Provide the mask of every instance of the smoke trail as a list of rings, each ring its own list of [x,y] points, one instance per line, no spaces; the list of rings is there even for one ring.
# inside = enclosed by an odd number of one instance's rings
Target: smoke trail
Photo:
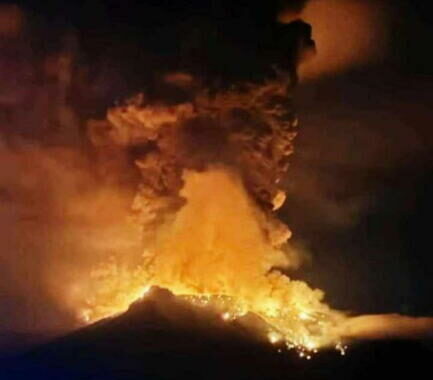
[[[367,315],[359,316],[347,319],[341,326],[341,332],[343,336],[349,339],[401,339],[406,339],[433,338],[433,318],[425,317],[412,317],[396,314],[383,314],[381,315]]]

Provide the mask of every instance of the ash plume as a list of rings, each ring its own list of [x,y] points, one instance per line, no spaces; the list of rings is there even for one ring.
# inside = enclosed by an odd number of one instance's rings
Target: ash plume
[[[99,152],[101,167],[116,175],[112,168],[112,152],[116,150],[133,161],[140,175],[137,193],[131,207],[137,223],[142,228],[144,249],[141,263],[121,277],[116,263],[103,263],[84,287],[87,297],[80,307],[84,320],[93,321],[125,311],[137,298],[144,297],[149,286],[158,286],[198,303],[219,305],[224,320],[236,319],[248,313],[256,315],[266,322],[273,342],[276,336],[299,350],[311,352],[320,347],[334,344],[340,347],[339,336],[334,334],[334,327],[344,316],[328,307],[323,301],[324,294],[284,275],[283,268],[299,266],[299,260],[287,244],[292,232],[274,213],[285,203],[285,191],[280,185],[288,170],[298,123],[292,102],[292,91],[298,80],[297,67],[315,50],[309,25],[297,20],[290,24],[270,29],[269,56],[257,58],[254,75],[245,60],[233,61],[223,69],[214,65],[221,60],[208,50],[197,70],[171,71],[159,73],[150,87],[121,106],[108,109],[106,120],[89,120],[87,134]],[[230,45],[221,61],[237,59],[229,54],[234,48]],[[264,41],[251,41],[258,49]],[[235,81],[232,74],[244,71]],[[205,35],[203,43],[210,43]]]
[[[108,125],[99,123],[90,123],[91,138],[94,142],[102,129],[109,137],[111,144],[133,150],[134,159],[142,177],[139,192],[140,196],[133,207],[138,213],[141,220],[148,220],[152,212],[145,207],[161,207],[161,213],[156,217],[160,217],[165,209],[169,210],[183,204],[177,195],[183,186],[182,174],[185,169],[204,170],[208,165],[217,163],[238,168],[250,193],[266,211],[278,209],[284,201],[284,191],[277,186],[288,167],[288,158],[292,151],[292,141],[296,134],[295,130],[297,121],[288,104],[284,81],[274,81],[261,86],[248,84],[242,92],[230,91],[211,96],[205,92],[199,92],[192,102],[175,105],[147,104],[141,95],[129,105],[113,109],[108,112]]]
[[[110,109],[106,120],[93,120],[88,123],[88,135],[93,146],[88,152],[81,144],[79,118],[68,99],[76,87],[85,85],[78,74],[79,49],[74,33],[65,33],[57,51],[50,51],[32,66],[26,35],[33,30],[23,29],[19,17],[26,15],[20,11],[11,27],[6,25],[1,47],[7,53],[23,47],[17,60],[30,70],[30,77],[21,72],[16,75],[25,81],[21,90],[3,88],[0,120],[6,131],[2,135],[2,205],[0,218],[7,243],[1,257],[9,272],[8,281],[1,287],[8,301],[18,303],[10,307],[10,315],[3,315],[3,327],[19,330],[40,330],[74,325],[76,315],[85,316],[83,305],[95,304],[105,310],[117,299],[104,300],[106,293],[115,293],[121,299],[125,290],[128,302],[140,296],[150,274],[147,259],[143,260],[143,244],[147,251],[156,246],[156,239],[188,204],[186,193],[188,173],[206,173],[217,167],[224,168],[220,178],[228,193],[216,201],[225,204],[230,193],[249,205],[240,207],[241,216],[254,218],[248,232],[263,250],[253,268],[260,277],[274,271],[271,283],[281,281],[274,267],[299,265],[295,255],[288,261],[281,250],[290,236],[289,228],[272,214],[283,205],[286,196],[279,184],[288,169],[288,158],[293,150],[292,141],[296,135],[297,119],[292,106],[292,91],[297,82],[296,72],[307,51],[314,51],[310,26],[300,21],[283,26],[269,22],[263,37],[252,27],[241,30],[242,38],[233,40],[241,47],[247,37],[251,48],[244,57],[232,43],[233,35],[215,33],[220,26],[211,25],[208,34],[186,33],[179,59],[169,60],[168,70],[155,69],[143,92],[123,105]],[[214,214],[215,203],[211,210],[213,228],[220,228],[224,214]],[[35,86],[30,79],[40,71],[44,76]],[[293,288],[309,294],[310,289],[294,283]],[[310,299],[320,300],[322,293],[311,291]],[[230,172],[236,179],[233,184],[224,177]],[[133,203],[130,198],[138,183],[138,188]],[[25,118],[21,109],[32,109]],[[259,54],[264,45],[269,54]],[[132,202],[133,221],[128,214]],[[136,286],[135,292],[124,286]],[[234,237],[224,232],[228,241]],[[244,265],[243,273],[252,267]]]
[[[185,170],[203,171],[210,165],[219,164],[234,168],[238,171],[249,193],[256,201],[279,236],[273,236],[276,246],[280,246],[290,235],[289,231],[270,214],[284,204],[285,192],[279,185],[289,167],[289,157],[293,150],[293,140],[296,136],[298,121],[292,105],[292,89],[297,81],[297,68],[304,59],[305,54],[314,50],[310,27],[301,21],[296,21],[279,29],[272,29],[272,34],[275,38],[268,48],[272,53],[268,61],[260,59],[253,76],[232,80],[232,74],[247,67],[238,67],[239,62],[233,62],[222,71],[213,70],[213,52],[203,58],[203,63],[194,71],[181,71],[161,73],[147,91],[129,100],[125,105],[108,109],[106,121],[90,120],[88,124],[89,138],[100,153],[102,166],[114,161],[110,156],[114,150],[125,156],[132,157],[141,175],[139,190],[133,208],[145,226],[158,225],[165,211],[174,211],[184,203],[178,194],[184,184],[182,175]],[[201,71],[200,66],[210,67],[208,72]],[[205,37],[201,44],[209,42]],[[254,41],[259,47],[261,41]],[[285,46],[281,52],[278,46]]]
[[[286,196],[285,183],[298,125],[293,103],[293,91],[299,80],[298,70],[316,51],[310,25],[298,19],[306,3],[295,1],[287,24],[269,23],[263,36],[257,36],[254,27],[222,33],[219,27],[205,25],[203,33],[186,33],[179,55],[170,58],[165,66],[152,71],[142,92],[124,103],[109,109],[105,120],[88,120],[87,135],[92,144],[91,163],[74,150],[64,149],[55,152],[30,145],[23,149],[9,151],[9,135],[4,143],[5,183],[0,193],[3,199],[1,224],[10,251],[18,253],[25,249],[31,259],[9,275],[10,283],[17,284],[18,290],[4,286],[8,294],[20,296],[32,288],[34,301],[25,300],[25,310],[39,310],[27,318],[39,321],[47,314],[39,304],[48,299],[67,312],[60,324],[73,323],[71,313],[91,322],[124,311],[152,285],[167,287],[176,295],[187,295],[197,303],[216,303],[221,306],[224,318],[231,319],[252,311],[270,326],[272,341],[278,337],[311,352],[324,345],[340,344],[341,337],[363,336],[367,329],[360,319],[347,321],[348,331],[335,328],[346,318],[323,303],[323,292],[311,289],[303,282],[290,280],[283,271],[299,266],[300,258],[297,248],[287,242],[292,233],[275,213],[283,206]],[[72,72],[59,73],[46,61],[48,74],[58,78],[60,92],[59,107],[47,117],[68,128],[58,134],[68,143],[77,138],[78,129],[66,126],[76,124],[70,108],[64,106]],[[71,37],[65,60],[71,67],[74,57],[74,43]],[[15,165],[25,168],[20,175],[9,168]],[[23,218],[15,224],[9,222],[11,214]],[[339,219],[331,205],[324,211]],[[12,269],[14,259],[1,257]],[[65,130],[73,130],[74,137],[65,138]],[[430,325],[427,321],[416,321],[421,323],[419,331]],[[36,273],[37,279],[25,277],[28,271]],[[351,64],[357,60],[345,57],[344,64]],[[244,43],[249,49],[237,49]],[[42,257],[44,266],[37,265]]]

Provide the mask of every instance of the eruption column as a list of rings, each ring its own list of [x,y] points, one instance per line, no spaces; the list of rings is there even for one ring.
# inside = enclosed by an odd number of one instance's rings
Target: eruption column
[[[205,300],[220,310],[224,320],[228,321],[250,313],[262,319],[268,327],[265,334],[276,333],[289,345],[309,352],[326,345],[341,345],[335,327],[345,317],[322,302],[323,292],[309,288],[304,282],[290,280],[281,270],[293,264],[284,252],[291,234],[287,226],[273,214],[285,202],[285,193],[280,184],[288,169],[288,159],[292,152],[298,122],[293,110],[290,92],[297,81],[296,69],[301,60],[314,50],[310,26],[298,20],[290,24],[270,29],[269,57],[276,62],[267,62],[265,57],[258,58],[257,75],[247,75],[229,86],[222,78],[209,78],[211,72],[218,77],[222,72],[210,70],[206,77],[189,73],[164,73],[156,86],[160,91],[141,94],[124,105],[108,110],[107,121],[89,122],[89,136],[99,151],[102,163],[109,163],[114,150],[124,155],[126,161],[132,158],[141,175],[138,190],[132,206],[137,222],[142,227],[145,252],[142,262],[133,268],[121,270],[113,263],[98,271],[84,309],[88,320],[94,320],[123,311],[150,286],[155,285],[166,288],[177,295],[201,302]],[[265,41],[255,41],[258,48]],[[209,68],[214,67],[215,62],[209,62]]]

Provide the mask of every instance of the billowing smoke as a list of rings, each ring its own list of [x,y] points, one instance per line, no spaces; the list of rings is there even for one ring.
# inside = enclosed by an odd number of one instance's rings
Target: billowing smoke
[[[204,170],[210,164],[218,163],[237,168],[251,194],[265,210],[276,210],[284,203],[284,192],[278,185],[288,168],[288,157],[292,152],[292,141],[296,134],[297,121],[287,97],[287,82],[282,78],[278,81],[268,82],[263,85],[245,84],[243,90],[222,92],[212,96],[205,92],[198,92],[192,102],[173,105],[155,104],[147,104],[143,95],[136,98],[127,106],[113,109],[108,112],[108,124],[90,122],[90,136],[97,145],[100,140],[111,140],[111,144],[133,150],[135,162],[143,178],[140,187],[141,203],[137,202],[134,208],[146,219],[150,217],[147,205],[151,207],[156,204],[163,208],[170,209],[182,204],[178,196],[179,191],[183,186],[182,174],[185,169]]]
[[[2,314],[2,325],[16,329],[72,326],[78,314],[89,321],[122,312],[152,285],[164,286],[178,294],[189,294],[197,301],[222,303],[225,318],[234,318],[248,311],[256,313],[272,326],[274,335],[313,350],[320,346],[338,342],[341,336],[351,337],[361,336],[381,318],[349,319],[345,333],[334,328],[345,318],[322,302],[323,294],[285,276],[283,270],[299,265],[299,253],[289,242],[290,230],[275,214],[285,201],[285,180],[298,122],[291,99],[300,64],[316,51],[309,25],[298,20],[288,24],[271,26],[265,39],[248,39],[250,47],[244,57],[232,42],[233,34],[225,40],[217,33],[186,36],[184,49],[173,70],[156,70],[148,87],[125,104],[109,109],[106,120],[88,121],[88,136],[92,144],[91,153],[83,156],[84,147],[53,149],[26,143],[7,134],[2,142],[1,217],[3,248],[0,258],[7,269],[7,280],[0,284],[8,314]],[[375,55],[376,50],[370,50],[373,32],[367,27],[379,25],[361,5],[340,7],[344,2],[335,2],[336,20],[347,21],[343,9],[351,9],[355,19],[354,43],[331,44],[341,48],[335,56],[325,54],[335,36],[345,35],[336,29],[326,35],[330,19],[319,1],[296,3],[287,23],[303,15],[324,30],[314,34],[325,38],[317,48],[324,60],[310,71],[311,76],[341,70]],[[25,93],[12,108],[8,102],[1,102],[2,125],[8,126],[11,108],[25,109],[27,100],[33,97],[45,103],[39,125],[49,145],[60,136],[63,144],[77,140],[78,128],[50,129],[53,123],[62,126],[78,124],[70,108],[64,106],[71,77],[68,66],[73,60],[73,37],[61,61],[66,64],[61,70],[57,55],[44,62],[45,74],[58,81],[59,102],[51,109],[52,92],[41,90],[45,97]],[[345,224],[348,220],[319,199],[323,212]],[[16,22],[5,26],[1,33],[12,37],[22,21],[15,12]],[[429,321],[415,321],[425,328]],[[67,130],[74,132],[72,137],[64,137]],[[244,39],[249,29],[239,32]],[[311,184],[313,196],[317,185]],[[258,54],[265,48],[267,55]]]
[[[272,333],[290,344],[312,352],[322,346],[341,343],[334,327],[344,316],[322,303],[323,292],[309,288],[304,282],[290,280],[281,270],[299,265],[299,260],[288,243],[291,233],[287,226],[276,217],[275,212],[285,203],[285,193],[280,184],[287,172],[298,122],[292,106],[292,90],[297,81],[296,68],[314,49],[310,27],[300,20],[278,30],[279,41],[286,41],[288,54],[272,68],[261,67],[255,80],[236,80],[228,87],[215,71],[209,77],[200,72],[167,72],[159,78],[159,95],[144,92],[123,105],[109,110],[106,121],[89,121],[89,135],[102,157],[101,164],[110,163],[112,151],[116,149],[133,158],[141,177],[132,207],[138,225],[142,228],[145,250],[140,262],[124,272],[118,268],[124,263],[102,263],[82,289],[86,296],[79,306],[85,319],[92,321],[124,311],[151,286],[164,287],[179,296],[190,297],[193,301],[220,305],[224,319],[235,319],[251,312],[264,320]]]
[[[21,92],[12,85],[1,100],[1,123],[5,125],[2,180],[2,220],[5,245],[1,255],[10,278],[1,285],[9,314],[2,314],[2,325],[15,330],[40,330],[68,326],[74,323],[78,305],[89,303],[110,287],[119,293],[125,284],[131,284],[131,273],[136,273],[141,289],[145,283],[139,272],[142,267],[142,245],[151,248],[158,231],[184,207],[186,198],[181,195],[187,171],[202,172],[216,163],[239,178],[236,187],[249,190],[240,197],[254,199],[254,217],[271,251],[282,248],[290,235],[288,228],[271,214],[284,203],[284,192],[278,184],[287,170],[297,123],[291,102],[291,89],[297,83],[296,70],[306,52],[314,49],[309,26],[298,21],[292,25],[268,30],[272,33],[256,45],[258,50],[263,42],[269,43],[269,58],[257,57],[250,72],[228,53],[222,57],[235,63],[224,71],[213,63],[214,51],[204,51],[202,63],[195,60],[196,51],[188,48],[182,69],[194,68],[194,73],[168,71],[157,77],[153,87],[124,106],[110,109],[107,121],[89,121],[89,136],[94,148],[88,153],[79,143],[79,119],[68,102],[77,52],[75,35],[67,35],[59,51],[41,59],[35,67],[29,64],[23,67],[30,72],[18,75],[19,79],[30,78],[40,69],[44,76],[41,86],[31,86],[31,81],[23,83]],[[13,22],[4,27],[3,60],[12,55],[19,64],[30,59],[23,29],[25,15],[19,8],[1,9]],[[274,267],[289,264],[280,252],[261,269],[264,275]],[[202,42],[220,43],[228,49],[227,41],[215,41],[210,33],[196,47],[204,49]],[[22,119],[20,110],[31,107],[28,119]],[[88,288],[94,277],[98,279],[95,289]],[[138,191],[132,203],[132,195],[138,182]],[[109,282],[98,281],[108,274]],[[198,43],[194,36],[190,43]],[[216,224],[224,222],[217,217]]]
[[[72,311],[66,307],[70,295],[67,291],[80,282],[81,277],[89,274],[92,263],[120,251],[128,252],[139,244],[139,235],[125,222],[131,197],[127,192],[98,184],[91,165],[77,150],[62,148],[42,148],[31,143],[10,149],[6,147],[1,150],[1,168],[0,185],[1,189],[0,216],[2,247],[0,257],[5,274],[0,286],[2,295],[2,329],[18,331],[43,331],[70,328],[75,324],[76,318]]]
[[[93,152],[86,151],[85,144],[81,143],[79,118],[69,99],[74,71],[76,36],[63,32],[48,40],[32,15],[16,5],[0,5],[0,76],[2,83],[0,95],[0,236],[2,244],[0,254],[3,279],[0,283],[0,351],[8,342],[8,332],[29,334],[50,334],[76,326],[76,317],[68,302],[73,295],[73,288],[90,270],[91,263],[121,250],[130,252],[141,237],[125,221],[132,194],[123,186],[112,186],[108,180],[101,181],[97,166],[93,162]],[[25,339],[13,339],[13,345],[25,344]]]

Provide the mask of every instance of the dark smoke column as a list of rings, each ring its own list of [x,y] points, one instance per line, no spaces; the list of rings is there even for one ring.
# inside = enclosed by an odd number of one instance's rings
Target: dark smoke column
[[[210,165],[224,165],[239,171],[250,194],[261,207],[265,221],[264,226],[273,245],[280,246],[290,237],[290,230],[272,216],[270,212],[281,207],[285,200],[285,192],[279,188],[279,183],[288,170],[289,158],[293,150],[292,141],[296,135],[297,119],[292,106],[291,92],[298,79],[296,74],[298,65],[314,51],[314,43],[311,38],[311,27],[300,20],[285,25],[272,22],[260,28],[258,33],[254,22],[242,24],[251,26],[238,31],[229,24],[211,26],[201,32],[186,35],[177,66],[168,71],[158,72],[148,88],[122,106],[108,110],[106,121],[89,121],[89,136],[106,162],[112,152],[132,158],[141,175],[139,191],[133,206],[145,231],[153,231],[148,227],[161,223],[166,215],[180,207],[184,201],[177,196],[183,185],[182,174],[185,169],[204,170]]]

